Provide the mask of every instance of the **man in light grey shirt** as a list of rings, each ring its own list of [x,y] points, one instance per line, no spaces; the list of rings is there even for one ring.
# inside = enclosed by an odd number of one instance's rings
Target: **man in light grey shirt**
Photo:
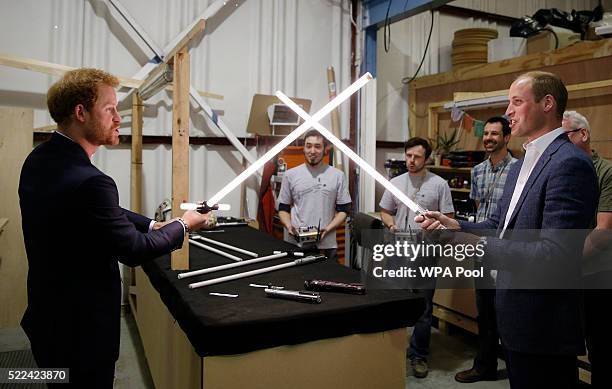
[[[279,218],[290,235],[289,241],[294,243],[298,227],[320,227],[320,239],[315,245],[330,259],[336,259],[336,228],[344,222],[350,209],[351,201],[347,183],[343,172],[323,162],[327,146],[327,141],[317,130],[311,130],[304,135],[304,149],[305,163],[289,170],[284,175],[278,199]]]
[[[450,217],[454,217],[454,208],[449,185],[444,179],[426,170],[425,164],[432,152],[430,144],[423,138],[414,137],[408,140],[405,145],[405,152],[407,172],[392,179],[391,183],[401,190],[409,197],[425,209],[439,211]],[[416,377],[423,378],[428,374],[427,357],[429,353],[434,289],[423,290],[426,303],[426,309],[415,325],[410,344],[408,355]],[[391,232],[422,229],[414,220],[416,214],[386,190],[383,195],[379,204],[381,208],[381,218],[384,224]]]

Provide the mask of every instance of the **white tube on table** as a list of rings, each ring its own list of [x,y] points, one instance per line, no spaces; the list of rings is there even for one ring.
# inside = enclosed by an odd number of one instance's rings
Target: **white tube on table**
[[[196,235],[191,238],[196,239],[197,239],[225,248],[244,254],[254,257],[258,257],[259,255],[257,253],[243,249],[239,248],[235,246],[204,237]]]
[[[248,277],[256,275],[274,271],[299,265],[313,263],[326,257],[322,255],[317,255],[298,259],[294,261],[277,265],[236,274],[195,283],[189,284],[189,288],[192,289],[221,283],[229,281]]]
[[[203,244],[192,239],[189,239],[189,243],[201,248],[212,252],[230,259],[241,262],[243,259],[239,257],[233,255],[217,249],[213,247]]]
[[[253,259],[216,266],[204,269],[197,270],[178,274],[178,279],[181,279],[214,272],[247,265],[261,262],[274,259],[281,258],[287,256],[287,252],[282,252],[275,254]]]

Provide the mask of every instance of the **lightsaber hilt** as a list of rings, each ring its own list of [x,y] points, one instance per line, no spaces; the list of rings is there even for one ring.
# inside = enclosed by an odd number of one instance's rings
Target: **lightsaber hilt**
[[[286,299],[295,301],[311,303],[316,304],[321,303],[322,300],[320,294],[316,292],[301,291],[280,289],[266,288],[264,289],[266,296],[276,298]]]
[[[315,254],[303,258],[299,258],[294,261],[295,265],[301,265],[308,264],[314,262],[316,262],[322,260],[326,260],[327,258],[325,255],[321,254]]]
[[[415,212],[415,213],[417,216],[421,216],[425,219],[430,219],[430,218],[426,216],[426,213],[430,211],[420,206],[419,207]],[[448,229],[444,225],[440,223],[440,225],[439,229]]]
[[[209,205],[206,200],[201,202],[189,203],[183,203],[179,206],[181,210],[194,210],[200,213],[205,214],[214,210],[229,211],[231,208],[229,204],[217,204]]]
[[[366,293],[365,285],[356,283],[348,283],[332,281],[322,280],[312,279],[314,280],[307,280],[303,283],[306,290],[313,291],[336,292],[362,295]]]
[[[198,205],[196,211],[200,213],[205,214],[213,210],[217,210],[219,209],[219,205],[217,204],[215,204],[211,206],[208,205],[206,201],[204,201],[197,203]]]

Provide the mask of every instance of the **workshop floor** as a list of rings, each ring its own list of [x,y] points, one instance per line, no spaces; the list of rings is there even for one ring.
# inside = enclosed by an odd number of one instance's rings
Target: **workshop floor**
[[[499,360],[500,375],[504,378],[494,382],[484,382],[472,384],[461,384],[456,382],[453,377],[456,372],[470,367],[476,350],[476,337],[456,328],[452,328],[449,335],[442,334],[435,327],[432,331],[430,365],[429,375],[423,379],[414,378],[408,360],[407,367],[406,388],[415,389],[428,389],[467,388],[472,389],[485,388],[489,389],[502,388],[510,388],[506,375],[504,362]],[[116,367],[115,389],[154,389],[152,379],[145,361],[142,347],[133,316],[128,313],[121,318],[121,346],[120,357]],[[11,351],[24,350],[29,348],[29,343],[21,328],[8,330],[0,330],[0,354]]]

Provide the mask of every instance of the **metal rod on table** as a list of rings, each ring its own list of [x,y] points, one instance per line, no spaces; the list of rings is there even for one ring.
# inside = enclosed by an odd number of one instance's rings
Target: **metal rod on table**
[[[280,253],[274,254],[258,258],[216,266],[208,268],[187,272],[178,274],[178,279],[181,279],[199,275],[211,273],[236,267],[244,266],[265,261],[284,257],[289,254],[286,252],[282,252]]]
[[[221,283],[229,281],[248,277],[269,272],[300,265],[312,263],[327,258],[323,255],[314,255],[303,258],[296,259],[295,261],[250,271],[213,279],[195,283],[189,284],[189,288],[192,289]]]
[[[191,238],[202,240],[208,243],[209,243],[225,248],[244,254],[254,257],[258,257],[259,255],[257,253],[243,249],[221,242],[208,238],[196,235]]]
[[[213,247],[203,244],[192,239],[189,239],[189,243],[201,248],[212,252],[225,257],[231,259],[235,261],[243,261],[243,259],[239,257],[233,255],[217,249]]]

